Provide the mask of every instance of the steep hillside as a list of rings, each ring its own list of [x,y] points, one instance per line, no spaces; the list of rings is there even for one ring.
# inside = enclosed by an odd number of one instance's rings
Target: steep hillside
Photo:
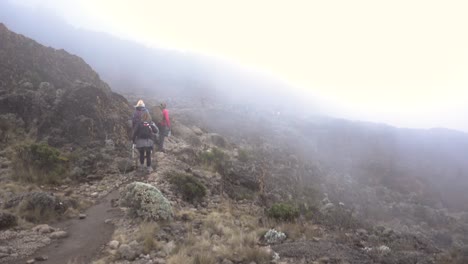
[[[62,146],[69,143],[76,145],[85,146],[99,142],[103,143],[105,139],[111,139],[118,143],[124,142],[127,138],[127,120],[130,109],[126,99],[119,95],[112,92],[108,85],[101,80],[96,72],[80,58],[65,51],[45,47],[32,40],[9,31],[4,25],[0,24],[0,99],[0,110],[2,125],[2,139],[4,143],[18,134],[24,133],[34,140],[46,140],[54,146]]]

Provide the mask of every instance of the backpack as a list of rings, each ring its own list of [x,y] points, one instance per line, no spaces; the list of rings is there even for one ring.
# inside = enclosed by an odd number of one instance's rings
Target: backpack
[[[151,139],[153,135],[152,127],[151,127],[150,123],[145,121],[146,122],[140,122],[139,124],[138,131],[138,135],[137,133],[138,138],[145,139]]]

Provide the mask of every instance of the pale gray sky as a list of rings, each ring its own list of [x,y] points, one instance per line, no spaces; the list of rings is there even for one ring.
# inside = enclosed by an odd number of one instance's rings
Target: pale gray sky
[[[200,0],[194,1],[168,0],[86,0],[74,1],[52,0],[12,0],[25,5],[46,7],[52,9],[76,26],[107,32],[149,45],[189,51],[221,57],[269,73],[305,91],[311,91],[323,100],[334,106],[334,113],[342,117],[388,123],[396,126],[413,127],[446,127],[468,131],[468,0],[394,0],[390,1],[370,0],[332,0],[328,1],[298,0]]]

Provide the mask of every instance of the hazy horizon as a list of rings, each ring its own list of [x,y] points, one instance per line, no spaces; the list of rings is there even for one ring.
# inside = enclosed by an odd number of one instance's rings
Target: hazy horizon
[[[85,0],[69,2],[54,0],[9,0],[24,7],[49,9],[76,27],[109,33],[119,37],[154,47],[179,50],[216,57],[266,74],[315,96],[323,104],[327,105],[328,113],[338,117],[389,124],[398,127],[421,128],[444,127],[468,132],[468,119],[466,101],[468,93],[468,37],[464,33],[468,26],[468,4],[463,1],[438,2],[434,1],[393,1],[385,4],[372,1],[335,2],[301,1],[275,2],[269,1],[246,1],[224,2],[204,0],[195,2],[185,1],[95,1]]]

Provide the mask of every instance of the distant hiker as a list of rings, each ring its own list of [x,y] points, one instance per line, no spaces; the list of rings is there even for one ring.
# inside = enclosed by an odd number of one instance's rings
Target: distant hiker
[[[144,170],[144,162],[146,157],[146,169],[149,173],[153,171],[151,164],[151,153],[153,149],[154,143],[154,134],[157,134],[159,132],[157,126],[151,121],[151,117],[148,110],[146,109],[143,101],[139,100],[136,106],[135,105],[136,110],[133,116],[132,121],[133,128],[132,141],[135,146],[138,150],[140,155],[139,157],[140,165],[139,169],[142,171]]]
[[[165,108],[167,107],[166,103],[160,103],[160,108],[162,112],[162,118],[161,122],[158,123],[158,127],[160,132],[159,139],[159,151],[164,152],[165,152],[164,145],[164,141],[165,137],[170,136],[171,130],[171,124],[169,116],[169,111]]]

